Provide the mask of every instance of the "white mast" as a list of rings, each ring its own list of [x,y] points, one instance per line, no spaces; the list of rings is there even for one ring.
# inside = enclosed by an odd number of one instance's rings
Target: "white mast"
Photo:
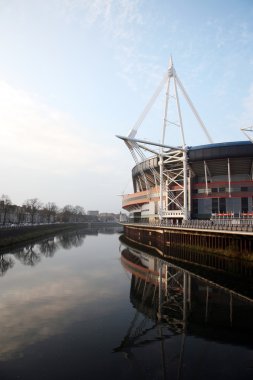
[[[251,132],[252,134],[253,130],[253,126],[252,126],[245,128],[241,128],[241,130],[248,139],[253,143],[253,139],[252,135],[250,136],[249,132]]]
[[[186,220],[189,218],[190,202],[188,195],[188,176],[187,153],[187,147],[186,143],[179,97],[180,91],[195,116],[209,143],[213,142],[203,122],[190,99],[177,75],[173,64],[172,57],[170,57],[167,73],[163,78],[154,94],[151,98],[133,127],[127,137],[117,136],[124,140],[135,160],[138,163],[142,162],[144,157],[144,151],[148,151],[156,154],[158,158],[159,168],[159,176],[153,168],[149,169],[154,177],[155,184],[159,181],[160,189],[160,197],[159,218],[161,222],[163,218],[173,218]],[[161,143],[142,140],[135,138],[138,130],[143,121],[164,87],[166,85],[164,116],[161,134]],[[166,133],[169,125],[179,127],[180,131],[180,136],[177,146],[166,145]],[[175,107],[178,119],[177,123],[169,119],[171,106],[169,105],[173,99],[176,101]],[[142,170],[143,180],[148,183],[144,170]],[[164,205],[164,194],[166,197],[166,209]],[[138,162],[138,156],[142,159]],[[153,145],[152,149],[148,146]]]

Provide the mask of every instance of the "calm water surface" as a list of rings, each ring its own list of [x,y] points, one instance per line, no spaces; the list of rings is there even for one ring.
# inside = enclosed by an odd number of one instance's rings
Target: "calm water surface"
[[[99,231],[82,231],[63,234],[31,244],[0,256],[0,324],[0,379],[99,379],[103,378],[126,379],[253,379],[253,310],[250,291],[245,295],[237,294],[237,290],[220,283],[206,282],[202,275],[193,273],[122,244],[119,240],[119,234],[109,230]],[[246,278],[246,284],[251,289],[251,278]]]

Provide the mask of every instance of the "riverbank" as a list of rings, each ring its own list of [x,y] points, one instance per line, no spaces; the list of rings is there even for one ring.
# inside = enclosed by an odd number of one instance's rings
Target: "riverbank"
[[[224,257],[234,258],[242,260],[253,261],[253,233],[248,231],[235,231],[215,229],[211,230],[210,229],[190,228],[180,226],[176,227],[141,225],[142,224],[124,224],[124,233],[127,238],[132,241],[147,247],[152,247],[163,252],[165,254],[171,250],[181,248],[207,253],[220,255]]]
[[[0,250],[11,247],[16,246],[17,244],[24,243],[36,239],[53,235],[57,233],[67,231],[79,229],[86,229],[91,228],[119,226],[117,223],[98,223],[86,222],[84,223],[62,223],[56,224],[34,225],[9,227],[0,228]]]

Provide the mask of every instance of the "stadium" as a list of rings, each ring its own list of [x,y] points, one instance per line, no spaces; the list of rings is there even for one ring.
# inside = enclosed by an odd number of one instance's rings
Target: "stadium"
[[[171,223],[180,223],[184,220],[199,219],[203,220],[218,219],[223,219],[253,218],[253,143],[246,131],[252,131],[252,127],[243,131],[249,140],[232,142],[214,143],[181,83],[176,73],[171,60],[165,81],[167,84],[166,103],[171,99],[170,86],[174,80],[174,93],[179,121],[177,125],[181,131],[181,142],[175,146],[165,145],[165,134],[169,118],[167,112],[168,106],[165,107],[164,125],[162,134],[163,138],[161,143],[137,139],[136,135],[140,122],[135,125],[127,137],[116,136],[123,139],[136,163],[132,170],[133,193],[123,195],[122,207],[129,212],[130,221],[139,222],[155,222],[159,220]],[[196,146],[187,146],[185,140],[178,94],[179,88],[183,94],[207,137],[209,144]],[[155,99],[154,95],[145,112],[151,107]],[[140,120],[142,121],[145,115],[142,114]],[[144,154],[148,152],[149,158]]]
[[[188,219],[210,219],[214,217],[231,217],[235,218],[253,216],[253,144],[249,141],[210,144],[202,146],[189,147],[186,152],[187,168],[187,185],[188,195],[187,199]],[[123,196],[123,208],[130,212],[130,218],[136,221],[151,221],[157,219],[159,215],[160,199],[159,166],[159,156],[154,156],[133,167],[132,173],[134,193]],[[179,173],[181,169],[180,161],[164,162],[164,176],[165,188],[163,192],[163,218],[183,219],[183,175]]]

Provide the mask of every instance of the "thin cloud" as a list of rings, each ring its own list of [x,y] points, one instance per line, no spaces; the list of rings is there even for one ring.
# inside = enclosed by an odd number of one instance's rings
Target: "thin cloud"
[[[245,135],[241,133],[241,128],[246,128],[253,127],[253,83],[251,83],[249,87],[247,95],[242,99],[240,110],[241,108],[242,112],[241,113],[234,116],[231,114],[229,120],[229,124],[228,122],[229,127],[237,131],[238,139],[243,140],[241,139],[246,139]],[[253,138],[253,134],[251,137]]]
[[[252,83],[249,88],[249,90],[248,95],[244,98],[243,103],[243,107],[244,111],[242,117],[241,124],[244,124],[240,127],[247,127],[245,128],[252,126],[253,128],[253,83]]]
[[[106,166],[106,157],[110,158],[113,152],[107,150],[105,146],[97,141],[88,129],[82,127],[67,114],[42,103],[38,98],[18,89],[14,88],[5,82],[0,81],[0,102],[2,106],[0,110],[0,118],[2,126],[0,132],[0,144],[2,157],[6,157],[19,167],[28,168],[34,168],[39,165],[52,172],[64,173],[67,170],[82,170],[87,169],[95,171],[99,169],[100,162],[97,152],[100,152],[104,159],[104,166]]]
[[[43,202],[50,201],[57,199],[57,204],[61,206],[65,204],[80,204],[87,208],[98,208],[102,211],[113,209],[116,197],[111,195],[112,191],[107,185],[113,181],[116,190],[120,183],[125,183],[125,173],[130,172],[128,152],[122,148],[122,144],[113,136],[109,135],[104,131],[99,130],[96,125],[90,128],[81,125],[68,114],[60,110],[56,109],[41,101],[40,97],[14,87],[4,81],[0,81],[0,118],[1,122],[0,135],[0,149],[1,155],[0,168],[2,175],[2,192],[8,194],[14,203],[20,204],[26,199],[36,196]],[[103,198],[95,195],[94,184],[99,183],[99,189],[109,201],[105,204]],[[84,193],[90,197],[84,200]],[[114,162],[121,162],[120,166]],[[89,201],[89,205],[82,203]]]
[[[58,3],[62,14],[66,19],[77,19],[81,14],[83,22],[88,25],[93,25],[98,24],[106,31],[116,38],[129,38],[132,32],[126,29],[126,25],[142,24],[142,17],[139,8],[143,0],[93,0],[92,2],[88,0],[67,0]]]
[[[117,75],[125,80],[130,88],[134,91],[139,90],[135,78],[139,78],[147,87],[152,83],[155,75],[155,83],[160,80],[164,70],[158,64],[158,60],[157,56],[146,56],[141,53],[142,48],[142,44],[145,38],[144,33],[144,27],[149,29],[153,23],[161,26],[162,21],[154,14],[150,15],[147,11],[143,12],[142,7],[145,5],[143,0],[96,0],[92,1],[86,0],[66,0],[60,3],[61,15],[69,22],[78,22],[81,28],[85,29],[94,27],[100,33],[101,37],[114,53],[114,57],[118,64],[119,69]],[[149,88],[152,92],[153,85]],[[145,77],[145,81],[141,80]]]

